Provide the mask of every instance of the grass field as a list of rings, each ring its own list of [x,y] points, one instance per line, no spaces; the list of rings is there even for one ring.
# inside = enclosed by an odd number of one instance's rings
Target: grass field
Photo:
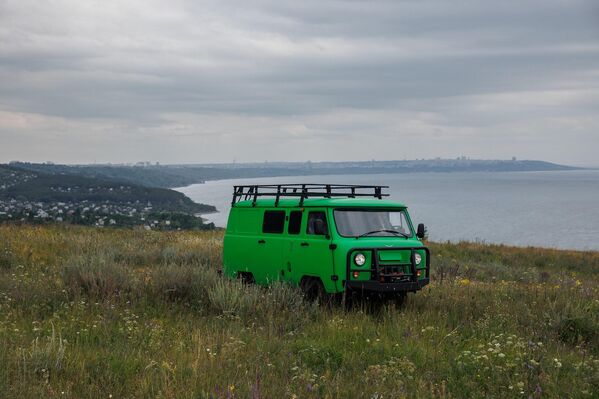
[[[388,304],[377,310],[328,308],[305,302],[295,288],[277,284],[267,290],[221,279],[216,272],[221,263],[222,232],[177,232],[167,233],[58,226],[34,227],[0,225],[0,398],[114,398],[133,397],[204,398],[439,397],[599,397],[599,253],[514,248],[479,244],[430,244],[434,257],[432,264],[434,282],[418,294],[410,296],[401,309]]]

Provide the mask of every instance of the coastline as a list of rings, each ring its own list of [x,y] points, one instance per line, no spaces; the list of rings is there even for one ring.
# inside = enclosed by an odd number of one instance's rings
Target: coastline
[[[518,172],[467,172],[393,173],[361,175],[329,175],[283,176],[260,178],[208,180],[204,183],[175,188],[195,201],[210,204],[217,208],[216,212],[202,213],[202,218],[218,227],[226,227],[233,185],[250,184],[316,183],[371,184],[391,185],[389,191],[393,199],[408,205],[414,221],[425,223],[429,228],[431,241],[459,243],[463,241],[512,246],[584,251],[598,251],[599,247],[591,238],[599,235],[599,214],[593,204],[599,203],[599,170],[584,169],[582,170]],[[547,215],[555,213],[556,208],[568,222],[557,229]]]

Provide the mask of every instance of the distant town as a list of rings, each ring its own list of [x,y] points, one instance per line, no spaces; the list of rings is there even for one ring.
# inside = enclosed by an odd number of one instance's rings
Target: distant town
[[[100,227],[140,227],[150,230],[211,229],[213,225],[204,223],[199,214],[215,210],[211,206],[194,203],[183,195],[177,192],[161,188],[151,188],[110,180],[102,180],[70,175],[51,175],[22,170],[13,166],[0,166],[0,222],[32,223],[36,224],[53,223],[67,223]]]
[[[199,215],[195,216],[165,212],[154,212],[150,201],[146,204],[134,203],[121,204],[107,203],[99,204],[84,200],[80,202],[33,202],[25,200],[11,199],[9,200],[0,200],[0,221],[7,220],[35,223],[56,222],[66,222],[74,224],[89,225],[98,227],[111,226],[141,226],[148,230],[163,230],[201,228],[208,227],[202,224]]]

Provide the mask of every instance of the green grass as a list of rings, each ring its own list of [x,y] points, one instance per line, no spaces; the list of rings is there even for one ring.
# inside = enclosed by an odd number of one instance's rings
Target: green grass
[[[59,226],[0,226],[0,397],[118,398],[123,397],[213,398],[430,397],[596,397],[599,390],[599,253],[514,248],[479,244],[429,244],[434,255],[432,266],[434,282],[420,293],[410,296],[401,309],[388,305],[373,311],[364,306],[348,311],[335,307],[329,309],[305,302],[295,288],[278,284],[267,290],[224,280],[215,272],[221,263],[222,232],[154,232]]]

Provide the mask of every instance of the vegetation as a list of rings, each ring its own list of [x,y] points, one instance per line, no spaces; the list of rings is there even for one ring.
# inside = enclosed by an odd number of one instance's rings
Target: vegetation
[[[434,255],[432,284],[416,295],[410,295],[401,309],[390,304],[374,309],[363,304],[349,310],[307,303],[295,288],[275,283],[269,290],[225,280],[216,273],[221,264],[222,232],[163,232],[66,226],[0,226],[0,397],[57,397],[278,398],[362,397],[371,398],[418,397],[593,397],[599,390],[599,253],[527,249],[467,243],[430,245]]]
[[[31,171],[49,174],[68,175],[74,175],[97,179],[116,181],[123,183],[140,185],[150,187],[160,187],[164,188],[185,186],[190,184],[203,182],[205,173],[200,170],[189,169],[173,167],[163,167],[155,165],[141,166],[85,165],[72,166],[70,165],[41,164],[20,162],[11,163],[11,167],[17,168],[24,171]]]
[[[162,210],[192,212],[208,212],[216,210],[212,205],[197,204],[180,192],[167,189],[134,185],[123,185],[114,181],[97,179],[74,175],[56,175],[36,174],[36,176],[0,191],[0,198],[22,198],[29,201],[52,202],[62,201],[67,202],[77,202],[88,201],[114,203],[139,203],[146,204],[150,202],[156,210]]]
[[[105,180],[72,174],[49,174],[0,165],[0,222],[11,221],[41,224],[61,222],[83,225],[102,226],[144,226],[151,229],[167,230],[176,229],[211,229],[215,227],[212,223],[205,224],[197,214],[216,211],[214,206],[196,203],[181,193],[169,189],[143,186],[111,180]]]
[[[25,172],[33,172],[63,176],[72,175],[139,185],[150,187],[172,188],[186,186],[192,184],[203,183],[207,180],[213,180],[239,178],[256,177],[285,176],[306,174],[306,170],[302,168],[287,168],[259,167],[247,165],[241,168],[188,165],[169,165],[165,166],[155,165],[134,166],[120,165],[67,165],[27,163],[15,162],[10,164],[10,167]]]

